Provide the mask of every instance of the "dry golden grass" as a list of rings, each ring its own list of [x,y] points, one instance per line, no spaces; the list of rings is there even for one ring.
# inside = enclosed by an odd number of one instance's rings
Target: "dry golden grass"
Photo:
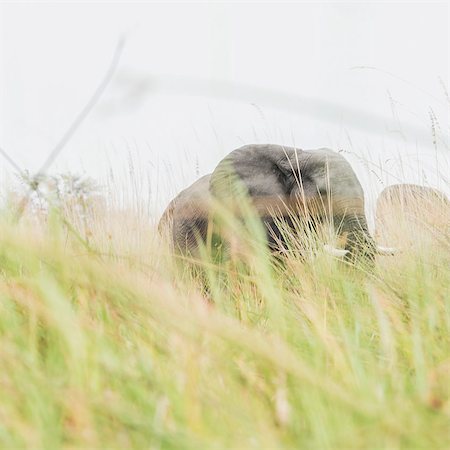
[[[448,428],[450,413],[449,370],[450,365],[449,240],[440,241],[441,223],[430,223],[433,231],[426,237],[413,220],[398,232],[397,227],[405,218],[396,207],[387,215],[392,223],[378,222],[378,235],[394,237],[402,251],[393,257],[378,257],[373,272],[352,268],[326,254],[313,241],[310,248],[319,249],[307,259],[290,254],[277,264],[258,243],[258,225],[249,223],[249,229],[234,229],[247,243],[246,251],[216,265],[204,254],[199,270],[191,270],[188,260],[174,259],[143,215],[99,205],[83,220],[71,210],[52,210],[48,216],[26,215],[17,226],[5,211],[0,234],[0,367],[0,445],[5,448],[420,448],[447,448],[450,443]],[[436,236],[436,246],[427,245]]]

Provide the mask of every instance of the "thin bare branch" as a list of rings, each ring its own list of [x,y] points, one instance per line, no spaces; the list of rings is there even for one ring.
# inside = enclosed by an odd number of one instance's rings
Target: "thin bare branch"
[[[0,154],[7,160],[9,164],[13,167],[21,174],[23,173],[23,171],[20,167],[9,155],[5,150],[0,147]]]
[[[28,203],[31,192],[39,187],[40,180],[45,173],[86,118],[95,106],[106,89],[113,77],[118,66],[125,43],[125,38],[122,36],[117,43],[112,60],[101,82],[96,89],[88,102],[78,115],[70,126],[63,135],[60,140],[50,153],[41,167],[34,177],[36,184],[27,194],[22,200],[17,210],[16,220],[19,221]],[[16,165],[6,153],[2,151],[3,156],[22,173],[18,165]]]
[[[121,37],[118,42],[110,65],[104,77],[92,96],[89,101],[78,115],[49,155],[37,173],[39,175],[45,172],[50,166],[85,119],[98,102],[101,96],[104,92],[112,79],[117,68],[125,43],[125,38]]]

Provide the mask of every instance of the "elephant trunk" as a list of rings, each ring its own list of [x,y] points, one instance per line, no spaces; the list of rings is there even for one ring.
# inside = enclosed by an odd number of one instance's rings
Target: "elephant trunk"
[[[354,214],[346,214],[340,222],[336,224],[337,228],[338,234],[346,237],[345,250],[348,251],[346,258],[351,261],[365,261],[371,264],[374,262],[376,251],[377,251],[375,242],[369,232],[367,221],[364,214],[352,213]]]

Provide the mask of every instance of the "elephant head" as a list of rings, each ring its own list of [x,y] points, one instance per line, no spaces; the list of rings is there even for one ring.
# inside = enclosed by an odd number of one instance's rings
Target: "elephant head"
[[[303,150],[275,145],[248,145],[235,150],[220,162],[210,177],[210,192],[214,198],[226,199],[235,196],[234,186],[239,185],[244,188],[266,226],[269,245],[273,248],[284,244],[283,235],[278,226],[280,217],[292,225],[297,216],[305,223],[314,224],[331,224],[345,242],[344,247],[340,249],[328,244],[324,248],[336,256],[344,256],[349,260],[364,259],[372,262],[375,253],[391,253],[393,249],[377,247],[369,232],[364,209],[364,192],[351,166],[343,156],[329,149]]]

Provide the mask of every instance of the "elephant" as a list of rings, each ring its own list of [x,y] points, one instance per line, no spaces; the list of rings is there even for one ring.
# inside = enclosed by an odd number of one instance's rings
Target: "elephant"
[[[450,201],[446,194],[434,188],[413,184],[396,184],[387,187],[381,192],[377,200],[376,209],[376,236],[383,240],[388,240],[392,242],[408,242],[413,246],[426,238],[430,242],[450,243],[448,239],[450,232]]]
[[[210,182],[211,174],[207,174],[200,178],[187,188],[180,192],[169,204],[165,210],[159,222],[158,227],[159,232],[163,235],[168,233],[169,241],[172,245],[174,250],[181,252],[183,254],[195,254],[198,247],[198,239],[205,241],[210,220],[211,197],[210,188]]]
[[[272,144],[251,144],[236,149],[222,159],[212,173],[204,176],[182,192],[170,202],[159,223],[159,230],[168,229],[173,247],[182,253],[195,253],[200,239],[205,242],[213,219],[211,217],[212,203],[221,204],[240,203],[239,195],[245,193],[265,227],[268,247],[273,251],[285,249],[288,244],[280,227],[280,219],[295,233],[303,232],[295,224],[297,218],[314,228],[318,224],[333,224],[338,235],[345,239],[344,248],[338,248],[328,243],[324,248],[331,254],[354,261],[360,258],[372,262],[376,253],[391,254],[393,249],[377,246],[369,232],[365,212],[363,189],[348,161],[340,154],[326,148],[304,150]]]
[[[425,206],[418,203],[431,203],[440,209],[450,207],[450,202],[446,194],[434,188],[413,184],[394,184],[383,189],[377,200],[377,214],[382,214],[386,204],[393,204],[396,208],[400,207],[403,212],[411,211],[415,208]]]

